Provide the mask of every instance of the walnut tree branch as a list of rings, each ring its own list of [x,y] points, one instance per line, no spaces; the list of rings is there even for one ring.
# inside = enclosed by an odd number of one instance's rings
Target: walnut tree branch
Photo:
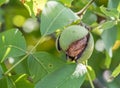
[[[89,7],[94,1],[95,0],[90,0],[92,1],[88,2],[88,4],[84,6],[81,10],[76,13],[78,16],[82,16]]]

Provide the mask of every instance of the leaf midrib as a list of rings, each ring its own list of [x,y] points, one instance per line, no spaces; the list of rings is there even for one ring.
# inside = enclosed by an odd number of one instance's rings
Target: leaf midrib
[[[46,35],[52,25],[55,21],[66,8],[63,8],[56,16],[52,21],[47,28],[45,33],[42,35]]]

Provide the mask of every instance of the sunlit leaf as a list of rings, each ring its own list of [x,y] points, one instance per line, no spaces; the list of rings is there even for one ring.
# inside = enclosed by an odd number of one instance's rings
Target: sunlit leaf
[[[23,1],[21,0],[21,1],[25,6],[28,10],[31,17],[32,15],[33,17],[37,15],[41,12],[45,5],[47,1],[48,0],[28,0],[24,1],[24,0]]]
[[[0,0],[0,6],[6,2],[8,0]]]
[[[74,74],[73,73],[75,69],[76,65],[74,64],[69,64],[65,65],[61,68],[48,75],[41,80],[36,84],[35,88],[80,88],[80,87],[85,79],[85,75],[77,77],[72,75]]]
[[[58,29],[61,29],[65,27],[63,26],[66,26],[71,23],[78,19],[78,16],[74,14],[71,10],[65,7],[61,4],[55,1],[51,1],[47,2],[47,3],[45,7],[42,12],[41,17],[41,27],[40,25],[41,29],[40,27],[41,33],[42,35],[46,35],[50,34],[54,32]]]
[[[25,40],[21,32],[17,29],[13,29],[0,33],[0,50],[1,48],[0,53],[0,58],[1,62],[3,62],[5,58],[10,57],[15,57],[20,56],[25,54],[26,46]]]
[[[33,1],[31,0],[24,2],[23,3],[29,12],[30,16],[35,16],[33,9]]]
[[[32,78],[34,82],[36,82],[42,78],[46,75],[50,73],[64,65],[64,62],[58,58],[57,58],[54,56],[53,56],[50,54],[46,52],[39,52],[35,53],[28,58],[28,65],[31,76],[31,78]]]
[[[38,15],[40,12],[40,10],[41,12],[44,7],[47,1],[48,0],[33,0],[33,10],[35,15]]]
[[[90,76],[92,80],[95,80],[96,76],[95,72],[91,66],[87,66],[87,69]],[[87,79],[88,80],[89,80],[88,76]]]
[[[115,69],[112,74],[113,77],[115,77],[119,75],[120,73],[120,63]]]
[[[120,40],[116,40],[116,41],[113,47],[112,46],[112,50],[115,50],[119,48],[120,46]]]
[[[120,14],[120,1],[117,8],[117,10]]]

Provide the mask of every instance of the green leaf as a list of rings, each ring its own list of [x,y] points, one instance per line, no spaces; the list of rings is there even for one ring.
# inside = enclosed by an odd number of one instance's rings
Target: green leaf
[[[13,29],[0,33],[0,50],[1,48],[0,53],[0,59],[2,63],[5,59],[5,58],[10,57],[15,57],[20,56],[25,54],[26,46],[25,40],[21,32],[17,29]]]
[[[117,10],[120,14],[120,1],[117,7]]]
[[[41,33],[42,35],[46,35],[50,34],[54,32],[58,29],[63,30],[61,29],[65,27],[63,26],[67,26],[67,25],[72,23],[73,22],[78,19],[78,16],[73,13],[70,9],[65,7],[61,4],[57,2],[53,1],[49,1],[49,3],[48,1],[45,7],[42,12],[41,17],[41,27],[40,25],[41,29],[40,27]]]
[[[33,11],[33,1],[31,0],[27,1],[29,0],[26,1],[23,3],[25,7],[26,7],[29,12],[30,16],[33,16],[34,18],[35,15]]]
[[[71,4],[73,0],[59,0],[62,2],[66,5],[71,6]]]
[[[98,6],[102,6],[102,5],[106,7],[108,3],[109,0],[95,0],[96,5]]]
[[[115,69],[112,74],[112,77],[115,77],[119,75],[120,73],[120,63]]]
[[[82,84],[85,78],[85,75],[77,77],[74,77],[73,74],[74,71],[76,66],[75,64],[69,64],[65,65],[61,68],[48,75],[41,80],[36,84],[35,88],[80,88],[80,87]]]
[[[117,27],[117,40],[120,40],[120,22],[118,22]]]
[[[109,0],[108,4],[108,8],[111,8],[109,9],[113,8],[117,8],[119,3],[120,3],[120,0],[114,0],[116,1],[112,0]]]
[[[6,2],[8,0],[0,0],[0,6]]]
[[[7,83],[8,88],[15,88],[16,87],[14,82],[11,77],[6,77]]]
[[[101,5],[100,9],[106,16],[115,18],[119,18],[119,14],[117,10],[118,9],[109,9],[102,6]]]
[[[111,59],[109,55],[106,51],[106,56],[104,66],[105,64],[106,69],[110,69],[109,68],[111,64],[112,58]]]
[[[34,85],[31,83],[30,82],[28,79],[28,76],[25,74],[22,75],[16,78],[19,78],[15,80],[15,82],[16,88],[34,88]]]
[[[106,21],[106,22],[99,24],[97,24],[99,25],[92,30],[92,31],[100,35],[106,30],[108,29],[108,30],[116,25],[116,22],[114,21]]]
[[[3,76],[3,70],[0,64],[0,80]]]
[[[40,13],[40,10],[41,12],[44,7],[47,1],[48,0],[27,0],[24,2],[23,0],[23,3],[29,12],[30,16],[34,17]]]
[[[48,0],[33,0],[33,11],[35,15],[38,15],[40,12],[44,7],[47,1]]]
[[[64,65],[64,63],[61,59],[57,58],[54,56],[53,56],[50,54],[46,52],[37,52],[33,54],[34,55],[29,56],[28,61],[28,65],[31,77],[32,78],[34,82],[36,82],[42,78],[49,73],[50,73]]]
[[[112,28],[114,25],[115,27],[116,22],[115,24],[115,21],[107,21],[104,23],[100,24],[99,28],[101,32],[101,34],[104,30]]]
[[[87,69],[90,76],[92,80],[95,80],[96,76],[95,72],[91,66],[87,66]],[[89,80],[88,76],[87,75],[87,80]]]
[[[16,87],[13,81],[10,77],[5,77],[1,79],[0,80],[0,88],[16,88]]]
[[[34,86],[32,83],[31,84],[29,80],[28,82],[28,76],[24,74],[19,76],[18,75],[7,77],[3,77],[5,78],[0,79],[0,88],[34,88]],[[17,79],[16,80],[16,78],[17,78]]]
[[[3,18],[4,14],[4,10],[0,8],[0,23],[3,23],[5,19]]]
[[[1,79],[0,80],[0,88],[8,88],[7,83],[7,81],[5,77]]]
[[[65,4],[66,5],[71,6],[71,4],[73,0],[57,0]]]
[[[105,69],[109,69],[109,68],[111,64],[112,59],[108,53],[107,51],[106,54],[106,58],[103,59],[103,61],[101,61],[101,67]]]
[[[18,74],[29,74],[28,66],[27,61],[27,59],[26,59],[20,63],[15,67],[13,71]],[[11,65],[13,65],[19,61],[23,56],[22,57],[18,57],[14,58],[14,63]]]
[[[102,38],[105,45],[105,48],[110,56],[111,58],[112,56],[112,48],[116,40],[117,34],[117,27],[115,26],[109,29],[104,31],[101,35]]]
[[[69,6],[71,6],[71,4],[73,0],[47,0],[50,1],[57,1],[61,2],[66,5]]]
[[[84,14],[86,15],[83,15],[83,17],[82,21],[87,24],[90,25],[91,25],[97,21],[97,16],[90,11],[88,11]]]

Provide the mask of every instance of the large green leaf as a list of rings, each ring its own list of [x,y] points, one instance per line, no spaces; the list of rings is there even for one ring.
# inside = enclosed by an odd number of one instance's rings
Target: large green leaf
[[[108,4],[108,8],[111,8],[109,9],[113,8],[117,8],[119,3],[120,3],[120,0],[114,0],[116,1],[112,0],[109,0]]]
[[[61,4],[55,1],[51,1],[47,2],[47,3],[45,7],[42,12],[41,17],[41,27],[40,25],[41,34],[44,35],[50,34],[54,32],[58,29],[60,29],[69,24],[73,22],[78,19],[78,16],[74,14],[71,10],[65,7]]]
[[[73,73],[75,69],[76,65],[74,64],[70,64],[68,65],[69,64],[65,65],[61,68],[48,75],[41,80],[36,84],[35,88],[80,88],[80,87],[82,84],[85,78],[85,75],[77,77],[73,76]]]
[[[36,53],[32,54],[34,55],[29,56],[28,61],[28,65],[31,77],[32,78],[34,82],[36,82],[42,78],[49,73],[50,73],[64,65],[64,62],[58,58],[57,58],[54,56],[53,56],[50,54],[46,52],[38,52]]]
[[[25,40],[21,32],[17,29],[13,29],[0,33],[0,50],[1,48],[0,53],[0,58],[1,62],[3,62],[5,58],[10,57],[15,57],[20,56],[25,54],[26,46]]]
[[[114,44],[116,40],[117,34],[117,28],[118,27],[114,26],[113,27],[104,31],[101,36],[105,45],[105,47],[107,51],[110,56],[111,58],[112,56],[112,47]]]

